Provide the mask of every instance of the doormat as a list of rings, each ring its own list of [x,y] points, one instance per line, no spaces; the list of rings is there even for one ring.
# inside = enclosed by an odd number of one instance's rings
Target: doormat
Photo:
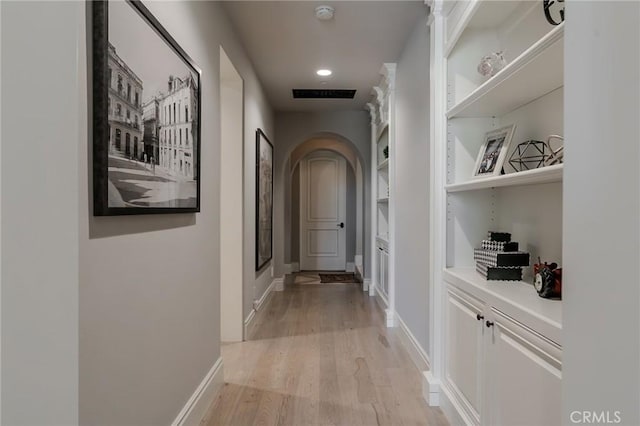
[[[321,283],[358,283],[354,273],[347,273],[333,274],[319,273]]]

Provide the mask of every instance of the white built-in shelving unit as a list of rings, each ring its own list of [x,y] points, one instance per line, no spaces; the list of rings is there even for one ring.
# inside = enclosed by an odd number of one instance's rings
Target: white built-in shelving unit
[[[457,25],[458,31],[454,33],[455,43],[449,45],[449,54],[447,58],[446,141],[447,162],[445,188],[447,195],[446,267],[474,268],[472,251],[490,230],[511,232],[514,240],[520,242],[522,249],[530,252],[533,259],[562,262],[562,164],[518,173],[505,161],[505,175],[478,179],[471,177],[486,131],[515,123],[516,128],[511,144],[511,152],[521,142],[531,139],[545,141],[550,134],[563,134],[563,25],[553,27],[545,21],[539,1],[460,1],[453,8],[467,8],[466,26]],[[477,72],[476,68],[481,56],[503,49],[509,65],[488,80]],[[531,282],[531,274],[528,270],[525,281]],[[549,304],[561,304],[549,300]]]
[[[522,250],[530,252],[532,265],[539,257],[544,261],[562,263],[562,164],[518,172],[505,161],[503,175],[483,178],[473,178],[475,162],[487,132],[511,124],[516,125],[507,159],[519,143],[529,140],[546,141],[549,135],[564,135],[563,86],[564,24],[555,27],[546,21],[540,1],[515,0],[507,1],[466,0],[432,2],[431,30],[432,48],[432,184],[433,204],[431,261],[434,272],[431,299],[432,334],[435,348],[432,369],[427,378],[425,394],[430,403],[445,400],[441,405],[452,421],[470,424],[557,424],[561,423],[560,398],[562,331],[562,301],[539,298],[532,284],[532,268],[525,268],[523,281],[487,281],[476,273],[473,252],[490,231],[510,232]],[[477,72],[477,66],[483,56],[503,50],[508,65],[488,79]],[[510,410],[522,396],[516,389],[525,389],[531,410]]]
[[[374,220],[372,244],[372,280],[369,290],[369,294],[376,297],[379,303],[385,312],[387,326],[394,326],[394,259],[395,254],[393,250],[394,244],[393,221],[394,215],[393,190],[395,167],[394,159],[395,133],[395,117],[394,96],[395,74],[396,65],[391,63],[385,63],[380,72],[382,77],[378,86],[372,88],[372,101],[366,105],[371,117],[372,150],[372,188],[373,194],[372,216]]]

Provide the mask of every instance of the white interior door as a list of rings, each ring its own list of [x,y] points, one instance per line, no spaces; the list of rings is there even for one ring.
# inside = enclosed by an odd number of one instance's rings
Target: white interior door
[[[314,270],[333,271],[346,270],[346,160],[341,156],[327,152],[318,152],[310,154],[301,160],[300,169],[300,266],[302,270]]]

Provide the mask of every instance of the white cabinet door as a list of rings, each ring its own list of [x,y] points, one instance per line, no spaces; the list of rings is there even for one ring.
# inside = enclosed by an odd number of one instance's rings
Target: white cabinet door
[[[389,255],[387,251],[383,250],[382,249],[381,256],[382,274],[382,278],[383,288],[385,295],[388,295],[389,272]]]
[[[490,409],[490,422],[482,420],[485,424],[511,426],[547,426],[560,425],[562,420],[561,407],[561,349],[558,345],[519,323],[494,308],[492,314],[494,325],[488,329],[487,338],[491,340],[487,348],[487,354],[490,362],[487,387]]]
[[[383,269],[382,260],[382,250],[380,246],[376,246],[375,254],[376,258],[376,264],[375,279],[376,291],[382,291],[383,285],[382,287],[383,276],[382,271],[383,273],[382,267]]]
[[[484,303],[477,299],[452,286],[448,286],[446,297],[446,336],[445,379],[459,406],[464,409],[467,419],[476,424],[480,424],[481,409],[482,405],[483,361],[483,337],[484,331],[483,313]]]
[[[377,290],[384,295],[386,299],[388,296],[388,260],[389,256],[387,251],[381,246],[377,246],[376,253],[376,280]]]

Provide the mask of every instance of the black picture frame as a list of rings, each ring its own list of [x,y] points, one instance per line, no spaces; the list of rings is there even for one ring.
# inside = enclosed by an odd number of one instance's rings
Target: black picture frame
[[[273,145],[264,132],[259,127],[256,131],[256,196],[255,200],[256,204],[256,227],[255,246],[256,262],[255,266],[257,271],[261,270],[272,258],[273,250]],[[265,155],[269,161],[262,161],[265,157],[264,153],[269,155]]]
[[[92,40],[93,170],[93,216],[183,213],[200,213],[201,179],[201,70],[168,32],[139,0],[112,3],[102,0],[88,2],[92,10]],[[185,72],[177,77],[167,74],[166,95],[158,90],[152,97],[155,122],[150,130],[147,126],[145,94],[142,80],[117,53],[118,46],[112,45],[109,36],[110,7],[131,7],[136,24],[146,25],[154,32],[148,32],[148,27],[136,27],[136,31],[144,31],[148,41],[153,40],[158,56],[170,60],[173,67],[178,62]],[[169,96],[178,97],[185,93],[184,108],[173,106],[173,123],[171,123],[171,107],[166,104]],[[142,42],[134,43],[127,49],[138,48],[141,57],[148,59],[149,54]],[[110,65],[117,57],[119,67],[114,78]],[[176,128],[180,125],[180,139],[171,136],[171,124],[175,136]],[[126,132],[126,142],[122,141],[123,127],[133,129]],[[127,90],[122,89],[122,73],[127,80]],[[119,101],[112,107],[110,97],[117,96]],[[159,68],[160,72],[168,71],[169,65],[165,62],[165,68]],[[132,101],[131,82],[136,96]],[[152,134],[155,128],[155,136],[147,138],[147,133]],[[160,106],[170,107],[161,113]],[[161,63],[153,63],[153,67],[162,67]],[[129,116],[133,108],[134,123]],[[110,176],[110,162],[114,167]],[[117,76],[117,89],[113,82]],[[155,36],[164,44],[156,41]]]

